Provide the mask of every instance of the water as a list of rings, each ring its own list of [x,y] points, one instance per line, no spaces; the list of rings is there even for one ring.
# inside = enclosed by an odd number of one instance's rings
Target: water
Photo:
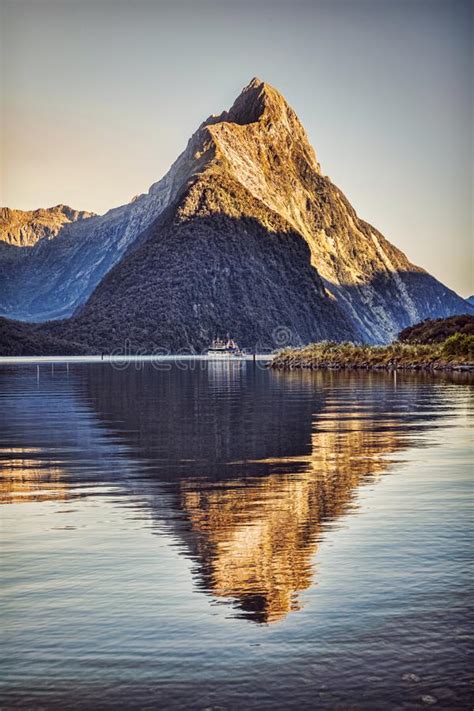
[[[469,654],[473,614],[468,595],[472,571],[472,460],[468,428],[472,410],[472,391],[467,376],[271,372],[251,363],[204,363],[195,361],[115,370],[110,364],[3,365],[0,369],[0,515],[2,539],[1,666],[3,708],[282,709],[470,709],[473,702]]]

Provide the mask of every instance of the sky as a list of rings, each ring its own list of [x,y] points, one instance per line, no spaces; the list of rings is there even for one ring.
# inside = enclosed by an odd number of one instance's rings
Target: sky
[[[200,0],[163,2],[143,0],[1,0],[1,44],[0,205],[20,209],[33,209],[62,203],[100,213],[124,203],[162,177],[203,119],[228,107],[252,77],[257,76],[279,89],[301,118],[324,172],[342,189],[358,213],[419,264],[463,296],[474,293],[472,240],[473,88],[472,30],[474,5],[468,0]]]

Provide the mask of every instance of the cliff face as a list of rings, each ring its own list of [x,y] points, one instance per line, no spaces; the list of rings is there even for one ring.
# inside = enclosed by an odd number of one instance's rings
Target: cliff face
[[[281,216],[306,242],[311,252],[311,263],[322,278],[327,290],[346,314],[361,340],[375,342],[391,340],[405,326],[435,315],[443,316],[469,311],[469,305],[420,268],[410,263],[404,254],[392,245],[375,229],[359,218],[341,191],[322,175],[315,154],[295,113],[276,90],[255,78],[241,94],[230,111],[219,116],[208,129],[216,148],[213,170],[231,175],[264,205]]]
[[[60,336],[108,349],[121,345],[128,338],[139,348],[193,348],[200,351],[216,333],[230,333],[247,345],[275,346],[327,338],[382,342],[390,340],[403,328],[426,318],[473,312],[473,307],[405,257],[368,223],[361,221],[342,193],[323,175],[307,136],[294,111],[275,89],[255,78],[242,92],[230,110],[206,119],[165,177],[133,202],[104,215],[64,227],[54,240],[39,242],[26,259],[0,255],[1,313],[21,319],[44,320],[81,312],[69,322],[50,327]]]

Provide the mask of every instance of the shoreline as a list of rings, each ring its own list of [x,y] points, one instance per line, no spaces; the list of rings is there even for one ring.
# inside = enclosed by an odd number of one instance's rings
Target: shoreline
[[[207,355],[180,354],[158,355],[118,355],[104,354],[104,356],[100,355],[62,355],[40,356],[0,356],[0,365],[17,364],[26,364],[31,363],[36,364],[47,363],[51,364],[58,363],[93,363],[116,364],[144,362],[161,362],[172,361],[170,362],[197,360],[206,362],[219,363],[238,363],[258,361],[268,361],[273,357],[272,354],[255,354],[255,359],[253,354],[246,355],[235,359],[217,358],[210,357]]]
[[[321,342],[298,348],[289,348],[282,351],[275,356],[269,365],[272,369],[290,370],[307,369],[311,370],[392,371],[409,371],[439,372],[454,371],[469,372],[474,371],[474,354],[472,346],[472,336],[459,338],[455,336],[438,343],[429,344],[396,342],[383,346],[357,345],[350,343]]]
[[[319,370],[342,371],[375,371],[392,372],[396,371],[411,372],[470,372],[474,371],[474,363],[464,364],[430,363],[428,364],[414,364],[382,365],[378,364],[368,365],[350,364],[320,363],[316,364],[310,363],[279,363],[277,355],[268,367],[279,370]]]

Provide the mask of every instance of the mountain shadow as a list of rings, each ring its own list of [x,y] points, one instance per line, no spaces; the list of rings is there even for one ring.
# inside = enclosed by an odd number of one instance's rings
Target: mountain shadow
[[[150,352],[158,348],[173,352],[184,349],[190,352],[205,350],[215,336],[229,333],[243,346],[257,350],[324,339],[349,340],[357,338],[355,330],[335,301],[327,295],[323,282],[311,264],[308,246],[301,236],[283,224],[266,226],[252,217],[233,217],[218,213],[160,227],[144,243],[111,271],[91,297],[81,313],[65,322],[47,324],[45,329],[49,334],[67,340],[87,344],[92,351],[121,348],[130,341],[132,351]]]

